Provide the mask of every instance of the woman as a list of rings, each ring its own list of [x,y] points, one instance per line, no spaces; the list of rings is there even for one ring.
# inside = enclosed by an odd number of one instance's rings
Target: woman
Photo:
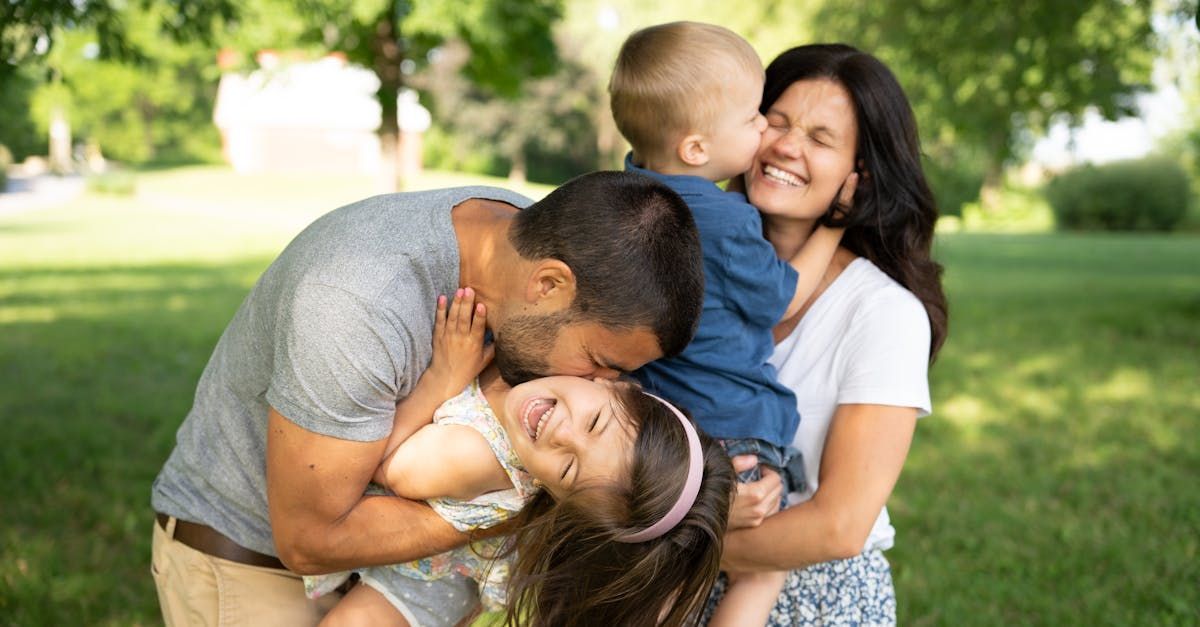
[[[790,570],[786,585],[771,614],[770,624],[895,623],[895,600],[889,566],[881,551],[893,546],[894,533],[884,507],[903,466],[918,418],[931,410],[926,370],[946,337],[947,316],[939,265],[929,258],[936,210],[920,164],[916,126],[907,98],[891,72],[876,58],[844,45],[809,45],[783,52],[767,69],[762,111],[770,123],[745,184],[750,201],[763,211],[765,234],[783,259],[797,251],[820,220],[847,226],[843,241],[816,294],[795,317],[776,328],[777,346],[772,359],[782,383],[795,390],[802,419],[795,443],[803,454],[806,477],[805,491],[790,493],[788,509],[764,518],[778,501],[780,487],[774,477],[741,488],[732,513],[722,563],[727,572]],[[852,204],[829,210],[841,187]],[[710,609],[724,592],[724,576],[710,598]]]

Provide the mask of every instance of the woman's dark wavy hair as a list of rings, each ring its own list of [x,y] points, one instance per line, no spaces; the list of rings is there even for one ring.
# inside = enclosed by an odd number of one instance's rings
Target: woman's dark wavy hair
[[[942,267],[931,258],[933,231],[938,214],[934,198],[922,169],[917,123],[906,95],[892,72],[878,58],[844,44],[810,44],[784,51],[767,67],[761,111],[765,112],[795,81],[827,78],[844,87],[854,102],[858,131],[856,162],[860,177],[855,193],[853,206],[844,218],[834,218],[830,212],[822,220],[829,224],[847,227],[841,244],[859,256],[865,257],[919,298],[927,312],[931,327],[930,361],[935,358],[947,336],[948,308],[941,281]]]
[[[620,543],[617,538],[653,524],[669,510],[682,490],[688,466],[688,447],[684,430],[677,417],[633,383],[619,383],[619,407],[637,433],[633,449],[634,459],[629,480],[617,486],[585,486],[557,502],[545,490],[535,497],[513,521],[516,531],[509,537],[504,554],[516,553],[507,592],[508,604],[505,625],[530,625],[536,627],[630,627],[691,624],[696,620],[718,573],[728,515],[736,484],[730,460],[716,442],[700,431],[705,471],[696,501],[682,522],[659,538],[641,543]]]

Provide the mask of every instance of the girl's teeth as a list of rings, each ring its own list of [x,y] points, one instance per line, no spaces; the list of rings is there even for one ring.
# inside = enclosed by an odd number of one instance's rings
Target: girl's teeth
[[[548,419],[549,415],[554,409],[556,402],[552,400],[543,399],[540,399],[528,404],[522,419],[527,432],[531,434],[532,439],[536,440],[541,434]]]
[[[553,406],[550,406],[538,419],[538,424],[534,439],[535,440],[539,439],[548,421],[548,416],[553,410]]]

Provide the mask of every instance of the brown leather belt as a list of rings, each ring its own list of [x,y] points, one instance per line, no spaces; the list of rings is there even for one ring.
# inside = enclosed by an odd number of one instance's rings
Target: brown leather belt
[[[277,569],[286,569],[285,565],[276,557],[256,552],[241,546],[217,531],[205,525],[176,519],[173,538],[183,544],[208,555],[242,564]],[[166,514],[156,513],[156,521],[165,532],[170,517]]]

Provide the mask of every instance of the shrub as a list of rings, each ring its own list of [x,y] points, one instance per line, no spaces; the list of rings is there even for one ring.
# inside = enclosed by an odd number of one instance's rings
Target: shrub
[[[1054,211],[1060,229],[1075,230],[1154,230],[1168,231],[1174,228],[1186,214],[1190,197],[1190,186],[1187,174],[1175,161],[1160,157],[1123,161],[1096,166],[1090,164],[1069,171],[1053,179],[1046,188],[1046,196]]]
[[[926,147],[927,151],[922,160],[926,177],[935,197],[940,216],[963,216],[963,205],[977,201],[985,178],[986,163],[982,151],[971,146],[941,142],[935,142]]]
[[[5,191],[7,184],[7,170],[12,162],[12,155],[8,148],[2,144],[0,144],[0,192]]]
[[[136,179],[132,172],[121,170],[112,170],[107,172],[89,176],[87,180],[87,188],[94,193],[118,195],[133,195],[136,190]]]

